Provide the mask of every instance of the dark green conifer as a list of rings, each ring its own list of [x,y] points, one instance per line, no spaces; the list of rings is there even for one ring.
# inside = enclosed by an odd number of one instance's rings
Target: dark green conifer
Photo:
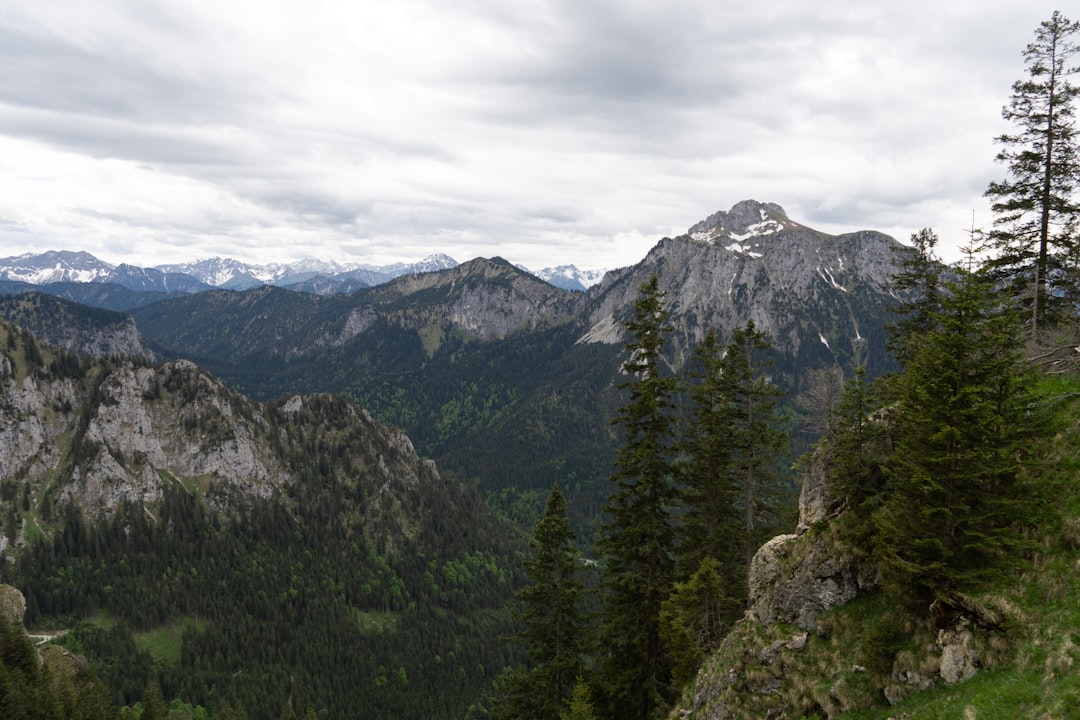
[[[732,599],[726,587],[720,561],[707,556],[686,581],[676,583],[674,590],[661,609],[661,630],[664,640],[672,655],[674,663],[673,678],[680,686],[693,679],[707,653],[717,647],[725,634],[738,603]]]
[[[890,291],[901,300],[892,310],[898,319],[889,327],[888,348],[902,365],[911,357],[921,339],[931,328],[932,314],[940,309],[942,273],[945,268],[935,251],[939,238],[929,227],[911,235],[911,246],[902,247],[896,254],[894,261],[897,269],[890,277]]]
[[[695,349],[692,362],[688,367],[689,420],[681,435],[679,473],[684,511],[682,516],[683,535],[679,556],[683,576],[690,576],[706,557],[729,557],[733,548],[740,546],[739,519],[736,507],[738,488],[732,477],[734,425],[735,417],[730,379],[723,371],[725,349],[715,329],[710,329]]]
[[[525,645],[532,665],[530,669],[515,672],[507,678],[503,695],[495,710],[494,716],[504,718],[530,718],[536,720],[557,720],[568,704],[575,684],[582,670],[583,625],[578,606],[581,583],[577,575],[579,557],[574,545],[575,536],[570,529],[564,497],[556,484],[552,487],[543,517],[537,522],[532,543],[534,556],[524,563],[531,583],[517,594],[521,604],[519,619],[523,627],[516,639]]]
[[[830,495],[848,509],[873,505],[879,502],[884,491],[884,465],[889,452],[886,420],[874,421],[870,415],[881,406],[880,399],[867,381],[865,368],[856,368],[854,376],[846,381],[836,409],[836,428],[826,447],[832,454],[828,482]]]
[[[658,279],[654,276],[642,286],[633,318],[625,324],[633,338],[626,347],[629,357],[623,367],[628,379],[619,386],[630,394],[614,420],[623,437],[612,480],[616,486],[605,507],[607,517],[596,546],[605,564],[605,593],[600,634],[601,681],[609,716],[635,720],[663,716],[672,699],[671,658],[660,637],[660,608],[673,589],[676,540],[672,511],[676,498],[674,483],[674,398],[679,380],[664,371],[662,349],[671,330]]]
[[[764,355],[770,346],[763,331],[758,330],[750,319],[745,326],[735,329],[722,361],[721,373],[728,388],[733,421],[730,439],[732,480],[739,489],[743,529],[742,541],[745,558],[742,577],[748,569],[754,553],[764,538],[762,521],[774,512],[778,479],[779,459],[787,443],[787,437],[781,427],[776,405],[783,392],[766,375],[770,362]]]
[[[875,518],[880,535],[878,546],[885,585],[905,597],[923,601],[933,597],[945,602],[1000,568],[998,564],[1020,542],[1013,528],[1023,522],[1032,500],[1021,480],[1020,467],[1025,445],[1038,429],[1032,401],[1033,377],[1020,353],[1019,318],[994,300],[992,286],[983,273],[958,267],[959,280],[947,284],[940,310],[932,314],[931,327],[896,382],[897,410],[892,424],[893,452],[887,468],[889,498]]]

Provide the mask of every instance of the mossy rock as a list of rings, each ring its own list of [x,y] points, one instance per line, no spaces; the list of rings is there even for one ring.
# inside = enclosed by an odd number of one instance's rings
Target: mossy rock
[[[16,588],[10,585],[4,584],[0,584],[0,614],[8,623],[22,627],[26,608],[25,596]]]

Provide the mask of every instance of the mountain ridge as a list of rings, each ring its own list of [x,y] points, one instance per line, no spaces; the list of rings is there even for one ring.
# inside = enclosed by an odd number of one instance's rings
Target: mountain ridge
[[[119,285],[132,291],[174,294],[203,292],[212,289],[244,290],[263,285],[271,285],[318,295],[346,294],[361,288],[379,285],[403,275],[443,271],[460,264],[446,253],[435,253],[415,262],[397,262],[381,266],[357,262],[346,263],[307,258],[287,263],[254,264],[218,257],[146,267],[125,263],[113,266],[84,251],[47,251],[0,258],[0,283],[22,283],[43,287],[47,291],[61,284],[99,283]],[[534,271],[519,265],[522,270],[564,289],[583,290],[601,280],[604,270],[580,270],[573,265],[562,265]]]

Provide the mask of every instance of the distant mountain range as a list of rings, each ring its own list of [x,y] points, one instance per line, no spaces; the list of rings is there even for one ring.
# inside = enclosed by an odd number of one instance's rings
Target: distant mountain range
[[[454,268],[459,264],[449,255],[438,253],[414,263],[397,263],[385,266],[307,259],[294,262],[258,265],[217,257],[184,263],[143,267],[127,264],[111,265],[86,252],[50,251],[37,254],[27,254],[0,259],[0,295],[31,289],[24,286],[50,286],[47,292],[89,304],[95,304],[86,291],[67,288],[67,284],[86,284],[113,285],[140,293],[160,293],[166,296],[196,293],[212,289],[246,290],[264,285],[271,285],[310,294],[329,295],[353,292],[361,288],[377,286],[401,276],[441,271]],[[603,277],[603,271],[582,271],[571,264],[537,271],[522,269],[555,286],[565,289],[582,291],[595,284]],[[113,304],[102,305],[117,310],[136,306],[125,301],[120,308]]]

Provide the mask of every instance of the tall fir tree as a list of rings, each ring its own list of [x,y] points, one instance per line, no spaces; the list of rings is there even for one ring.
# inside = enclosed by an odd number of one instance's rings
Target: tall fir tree
[[[1033,376],[1022,357],[1018,313],[994,300],[992,284],[983,272],[957,267],[958,281],[946,283],[939,310],[932,314],[929,330],[894,384],[898,407],[892,423],[892,452],[886,468],[888,498],[874,517],[884,586],[911,600],[953,602],[956,593],[971,589],[1015,550],[1020,541],[1013,528],[1022,523],[1033,499],[1021,480],[1020,468],[1025,447],[1039,428],[1032,400]]]
[[[1055,299],[1065,297],[1077,300],[1076,288],[1054,288],[1055,277],[1061,277],[1067,261],[1076,259],[1076,222],[1080,209],[1076,202],[1076,190],[1080,180],[1080,156],[1077,149],[1074,103],[1080,90],[1069,83],[1069,76],[1079,69],[1070,63],[1079,50],[1075,40],[1080,26],[1057,11],[1035,31],[1035,40],[1022,52],[1029,77],[1014,83],[1009,104],[1003,108],[1003,117],[1016,127],[1016,132],[1003,134],[996,139],[1001,147],[996,159],[1007,166],[1008,178],[990,183],[986,192],[996,216],[989,243],[995,254],[989,264],[998,279],[1010,279],[1012,292],[1030,306],[1030,329],[1035,333],[1051,314]]]
[[[732,549],[739,546],[738,486],[732,479],[732,443],[735,419],[732,394],[728,376],[723,371],[726,346],[721,343],[718,332],[711,328],[695,349],[693,358],[686,371],[688,378],[687,388],[690,401],[688,421],[680,434],[679,474],[683,509],[682,518],[682,541],[679,554],[681,576],[689,576],[707,556],[731,560]],[[741,564],[737,561],[729,564],[737,568]]]
[[[706,556],[686,581],[676,583],[671,595],[662,607],[660,616],[662,637],[669,648],[674,661],[673,678],[680,686],[692,680],[708,652],[717,648],[729,628],[732,617],[738,606],[733,600],[725,583],[720,560]]]
[[[836,408],[836,428],[826,447],[831,451],[833,459],[829,466],[828,482],[830,495],[848,508],[872,509],[880,501],[885,490],[884,466],[889,453],[889,445],[885,423],[873,419],[871,415],[881,404],[878,394],[867,380],[865,369],[860,367],[845,383]],[[932,321],[927,317],[926,326]]]
[[[735,328],[731,342],[723,346],[716,331],[710,329],[695,350],[689,374],[690,416],[681,434],[679,471],[682,505],[682,542],[679,555],[681,576],[689,577],[707,557],[721,561],[730,612],[735,614],[745,598],[746,572],[763,530],[760,520],[770,512],[777,484],[779,455],[788,439],[780,429],[776,405],[781,392],[767,377],[769,342],[750,320],[745,327]]]
[[[730,444],[732,479],[739,489],[743,531],[741,540],[744,550],[743,578],[748,570],[754,553],[768,530],[763,522],[774,513],[779,481],[779,462],[787,443],[787,435],[780,427],[777,404],[783,393],[769,378],[767,370],[771,363],[764,354],[771,347],[764,333],[750,319],[745,326],[735,329],[722,361],[721,373],[728,387],[732,424]]]
[[[736,619],[745,603],[747,569],[764,531],[760,520],[769,513],[778,483],[779,455],[788,436],[780,430],[776,404],[781,392],[767,377],[768,360],[763,356],[769,345],[764,334],[749,320],[746,326],[734,329],[731,343],[722,346],[717,332],[711,328],[696,348],[689,370],[690,415],[681,435],[679,469],[682,505],[682,541],[679,554],[679,572],[686,582],[678,583],[662,611],[662,632],[675,660],[675,680],[685,682],[692,674],[703,653],[721,637],[725,629]]]
[[[897,320],[888,327],[889,333],[888,347],[898,361],[903,365],[915,351],[915,347],[931,328],[932,314],[940,308],[942,277],[945,266],[936,253],[938,238],[931,228],[925,228],[911,235],[911,245],[898,250],[894,258],[895,271],[890,276],[890,291],[901,300],[892,309]]]
[[[582,669],[583,635],[584,627],[579,608],[581,585],[578,575],[579,555],[574,545],[575,535],[571,530],[564,497],[555,483],[550,492],[543,517],[537,522],[532,543],[534,555],[524,563],[530,583],[517,594],[522,606],[518,617],[523,627],[516,639],[525,645],[532,666],[527,670],[519,670],[509,676],[504,692],[493,713],[496,718],[539,720],[558,720],[566,710]]]
[[[620,429],[624,440],[618,450],[612,480],[616,486],[605,507],[607,516],[596,545],[605,565],[603,610],[600,631],[600,687],[610,716],[634,720],[664,716],[673,696],[671,682],[672,660],[660,637],[660,609],[674,587],[676,532],[671,512],[677,496],[674,484],[674,398],[679,386],[677,378],[663,371],[663,348],[671,329],[656,275],[641,286],[633,318],[625,323],[633,339],[626,346],[629,356],[623,367],[628,379],[619,386],[630,393],[627,403],[621,407],[613,423]]]

